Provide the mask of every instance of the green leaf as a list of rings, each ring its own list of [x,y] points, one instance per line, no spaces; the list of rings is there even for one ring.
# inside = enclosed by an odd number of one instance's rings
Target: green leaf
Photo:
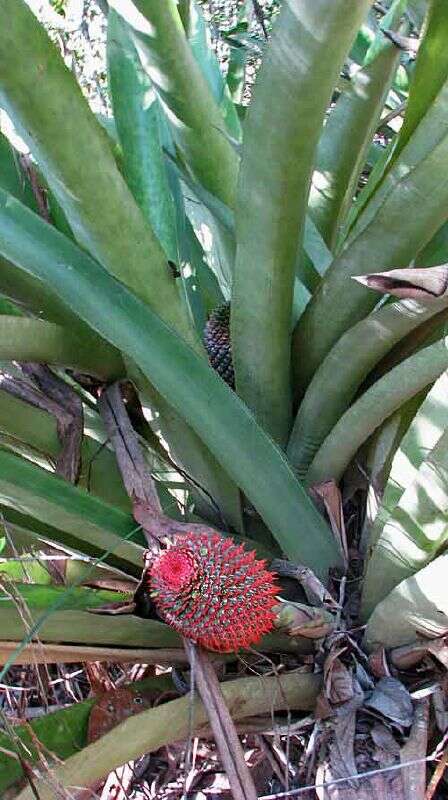
[[[421,44],[419,49],[404,120],[395,149],[394,158],[398,156],[434,102],[438,93],[448,78],[448,54],[446,45],[448,34],[448,18],[445,0],[429,0],[427,14]]]
[[[2,443],[3,447],[25,455],[36,462],[46,466],[59,455],[61,447],[57,434],[56,420],[51,414],[30,405],[4,391],[0,391],[0,432],[4,434]],[[128,512],[130,511],[130,501],[124,489],[113,452],[105,444],[107,436],[99,439],[95,436],[86,435],[89,425],[86,419],[81,455],[81,470],[78,484],[112,505]]]
[[[68,307],[64,305],[53,291],[39,280],[30,275],[26,274],[15,266],[4,259],[0,257],[0,292],[36,317],[56,323],[70,329],[73,334],[78,333],[82,336],[94,336],[87,326],[72,313]]]
[[[159,103],[151,83],[142,66],[128,27],[121,17],[111,9],[108,15],[107,37],[107,53],[109,85],[116,126],[122,150],[124,176],[138,204],[151,224],[163,247],[167,257],[176,263],[178,258],[175,211],[174,203],[170,191],[161,141],[161,124]]]
[[[441,555],[414,575],[404,580],[377,605],[368,622],[365,637],[365,645],[370,652],[380,647],[390,648],[413,643],[419,638],[432,638],[445,635],[448,627],[448,594],[446,590],[446,578],[448,566],[448,555]]]
[[[293,340],[293,363],[298,394],[304,389],[333,345],[347,329],[366,315],[375,305],[376,297],[349,279],[353,276],[408,265],[446,220],[448,204],[448,183],[439,178],[448,157],[448,82],[443,88],[397,160],[371,198],[360,215],[346,244],[325,275],[317,293],[313,297],[295,329]]]
[[[408,14],[414,26],[420,29],[422,28],[427,10],[428,0],[409,0],[408,5]]]
[[[170,442],[170,449],[175,460],[184,470],[188,476],[192,476],[197,484],[191,486],[195,502],[195,512],[219,528],[231,527],[235,532],[244,533],[244,526],[240,493],[238,488],[195,431],[188,425],[182,417],[136,370],[135,374],[130,370],[133,379],[138,387],[143,403],[148,405],[152,413],[157,415],[154,425],[165,441]]]
[[[400,582],[417,571],[432,559],[444,547],[448,533],[448,406],[445,395],[441,399],[440,390],[448,388],[445,374],[438,382],[437,391],[433,390],[423,405],[406,438],[407,448],[413,446],[414,463],[405,457],[401,448],[395,459],[382,514],[372,536],[373,551],[369,560],[363,590],[362,612],[365,619],[380,601]],[[382,525],[386,508],[392,509]],[[434,416],[428,418],[426,414],[432,411]],[[376,579],[380,573],[381,583]]]
[[[275,24],[272,39],[263,60],[246,120],[237,207],[237,253],[232,300],[232,338],[237,390],[266,431],[281,444],[285,444],[291,421],[290,350],[292,305],[297,253],[301,247],[306,213],[306,204],[315,152],[326,108],[348,49],[370,5],[367,0],[285,0]]]
[[[19,157],[18,153],[4,135],[0,131],[0,183],[3,189],[11,194],[33,210],[37,210],[36,202],[31,188],[20,166]]]
[[[339,98],[326,123],[320,139],[309,202],[312,215],[330,249],[335,248],[348,210],[355,194],[360,173],[362,169],[399,61],[399,50],[383,36],[384,45],[369,65],[355,73],[351,79],[349,87]]]
[[[248,49],[243,46],[234,45],[230,44],[230,49],[227,74],[226,79],[232,101],[239,106],[242,102],[245,82],[246,66],[247,58],[249,53]]]
[[[383,31],[396,30],[408,6],[408,0],[392,0],[392,1],[387,11],[381,19],[376,35],[369,47],[364,58],[363,66],[367,67],[374,62],[380,53],[388,46],[386,37],[384,35]]]
[[[368,374],[392,347],[423,323],[448,307],[448,298],[443,298],[427,304],[420,304],[413,299],[387,304],[352,327],[338,340],[315,373],[300,405],[286,451],[300,478],[305,478],[309,466],[318,449],[349,406]]]
[[[187,38],[189,42],[194,56],[212,91],[214,99],[221,111],[229,134],[237,141],[241,140],[242,134],[240,121],[222,74],[218,60],[214,52],[210,32],[205,20],[202,9],[197,3],[191,0]]]
[[[230,296],[232,277],[235,255],[235,237],[234,216],[232,210],[200,185],[190,174],[187,166],[177,153],[175,158],[171,157],[171,164],[177,175],[184,185],[184,199],[186,212],[193,228],[199,239],[206,230],[211,241],[207,248],[208,252],[208,262],[217,280],[222,291],[226,297]]]
[[[41,585],[21,584],[15,583],[12,591],[21,597],[26,607],[40,611],[50,610],[55,602],[60,610],[72,611],[81,610],[85,611],[91,608],[96,608],[108,603],[117,602],[124,602],[129,599],[127,594],[106,590],[99,590],[79,587],[71,588]],[[14,600],[3,592],[0,596],[0,613],[4,619],[9,615],[19,616]],[[7,635],[1,638],[8,639]]]
[[[163,140],[169,137],[151,81],[142,67],[128,27],[121,17],[111,10],[108,17],[108,59],[112,99],[117,127],[122,145],[124,173],[136,200],[152,224],[169,258],[180,265],[185,295],[201,339],[206,317],[203,302],[205,296],[211,310],[220,303],[220,292],[213,274],[203,260],[203,252],[187,219],[177,175],[168,173],[167,169],[173,171],[172,165],[167,163],[162,148]],[[239,491],[195,434],[159,397],[156,403],[165,437],[185,468],[215,499],[224,516],[235,530],[242,531],[241,505]],[[190,277],[185,277],[187,270],[192,273]]]
[[[167,401],[195,431],[228,474],[244,492],[263,518],[284,551],[293,560],[306,563],[321,576],[326,576],[329,567],[340,560],[339,549],[326,524],[295,477],[283,455],[261,429],[245,406],[212,369],[177,336],[146,306],[115,280],[85,253],[23,206],[0,191],[0,251],[28,272],[52,285],[62,299],[99,333],[128,355]],[[70,269],[60,269],[61,259]],[[299,514],[300,530],[296,529]]]
[[[439,377],[448,366],[448,351],[445,339],[421,350],[408,358],[377,381],[347,410],[329,434],[316,454],[307,474],[307,482],[311,484],[330,479],[339,480],[359,448],[382,422],[410,398]]]
[[[305,252],[310,259],[318,275],[322,276],[326,271],[330,265],[332,260],[332,255],[317,227],[310,216],[306,216],[304,231],[304,238],[303,245]]]
[[[429,391],[401,441],[393,460],[376,519],[370,535],[371,550],[378,540],[386,523],[400,500],[405,490],[417,477],[419,468],[428,454],[434,448],[444,431],[448,426],[448,407],[446,400],[448,389],[448,377],[444,372]]]
[[[183,241],[181,241],[181,250],[184,255],[182,261],[187,263],[182,267],[185,274],[185,266],[189,266],[192,271],[192,290],[195,286],[193,293],[199,288],[202,302],[202,310],[207,316],[218,306],[224,302],[224,297],[219,285],[219,283],[214,273],[207,263],[205,253],[197,238],[190,221],[186,219],[183,237]],[[201,327],[201,336],[203,335],[205,319],[203,319]]]
[[[368,541],[372,531],[372,526],[379,512],[379,504],[389,477],[393,460],[407,431],[429,391],[427,386],[422,391],[408,401],[382,423],[371,436],[361,454],[369,484],[368,511],[364,522],[362,547],[364,556],[368,546]]]
[[[93,615],[87,611],[78,609],[66,610],[48,608],[45,606],[35,607],[27,603],[31,617],[30,622],[37,627],[40,641],[51,643],[83,644],[97,646],[110,646],[143,648],[180,647],[180,639],[177,633],[168,626],[158,621],[145,619],[131,615],[122,615],[114,616],[102,614]],[[17,641],[19,649],[21,640],[29,633],[29,627],[12,604],[4,605],[0,597],[0,641]],[[113,602],[121,599],[116,593]]]
[[[23,0],[0,0],[0,11],[9,23],[0,29],[0,102],[10,115],[22,137],[26,141],[53,193],[65,213],[77,241],[113,274],[129,286],[158,312],[161,317],[191,341],[195,340],[161,247],[133,198],[116,164],[108,137],[90,110],[73,75],[64,64],[60,54]],[[16,47],[19,41],[27,41],[26,49]]]
[[[0,361],[26,361],[58,365],[99,377],[106,380],[121,377],[124,372],[124,366],[118,352],[105,343],[101,343],[95,336],[81,337],[58,325],[48,322],[23,317],[0,315]]]
[[[134,40],[144,68],[148,74],[164,108],[176,143],[197,180],[203,185],[205,189],[231,207],[233,206],[238,166],[238,159],[229,140],[221,112],[214,100],[211,90],[194,57],[185,35],[175,0],[154,3],[150,0],[134,0],[134,4],[128,3],[122,15],[133,30]],[[121,14],[121,6],[116,9]]]
[[[54,528],[56,542],[95,557],[103,557],[107,552],[106,562],[138,576],[142,567],[142,548],[129,540],[130,536],[137,540],[138,529],[131,516],[51,473],[9,452],[0,450],[0,503],[11,507],[44,523],[50,522]]]
[[[39,758],[28,727],[30,725],[37,738],[48,751],[56,754],[59,758],[66,759],[86,745],[89,715],[95,701],[94,699],[73,704],[70,708],[66,708],[21,726],[14,726],[14,733],[18,735],[24,746],[23,756],[33,763]],[[19,760],[7,754],[16,752],[11,736],[2,731],[0,735],[0,790],[3,794],[14,783],[23,778],[23,771]]]
[[[448,222],[446,222],[437,232],[428,244],[423,249],[419,254],[416,260],[416,266],[429,266],[427,267],[437,266],[448,262]]]

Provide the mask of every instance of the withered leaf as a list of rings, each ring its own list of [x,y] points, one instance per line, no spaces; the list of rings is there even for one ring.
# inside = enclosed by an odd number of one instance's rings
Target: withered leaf
[[[448,291],[448,264],[434,267],[394,269],[384,272],[372,273],[360,276],[354,276],[355,281],[384,294],[392,294],[400,298],[411,298],[429,301],[445,296]]]
[[[379,681],[371,694],[365,701],[365,707],[387,719],[394,724],[400,727],[407,728],[412,725],[414,714],[412,701],[409,693],[405,686],[398,680],[392,677],[384,677]]]

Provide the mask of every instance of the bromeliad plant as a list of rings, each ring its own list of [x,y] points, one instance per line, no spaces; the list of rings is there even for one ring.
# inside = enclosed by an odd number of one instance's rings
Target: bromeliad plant
[[[308,567],[326,584],[332,571],[344,568],[342,549],[307,491],[311,486],[342,479],[355,462],[367,477],[369,502],[384,499],[376,518],[370,502],[363,544],[367,564],[361,614],[367,625],[366,645],[407,643],[420,631],[439,633],[447,619],[448,607],[428,575],[438,575],[445,557],[448,460],[445,321],[448,305],[443,272],[402,270],[390,278],[380,274],[396,268],[431,267],[448,261],[448,57],[445,0],[392,0],[379,12],[369,0],[283,0],[264,52],[249,108],[241,106],[244,42],[228,36],[233,50],[226,84],[210,46],[200,7],[190,0],[108,0],[108,83],[112,112],[107,120],[96,119],[54,45],[23,0],[0,0],[0,105],[31,157],[17,150],[17,137],[0,139],[0,357],[4,365],[0,386],[0,500],[4,531],[5,571],[18,580],[10,542],[20,554],[42,540],[92,559],[135,580],[141,573],[144,541],[99,411],[98,400],[108,383],[121,380],[129,415],[158,488],[159,501],[170,518],[213,526],[268,553]],[[86,610],[118,599],[116,595],[80,587],[98,577],[74,560],[71,592],[52,586],[45,570],[16,585],[0,605],[0,640],[21,642],[24,633],[15,591],[30,610],[33,621],[23,644],[34,639],[83,649],[127,647],[152,652],[180,645],[176,631],[154,618],[97,616],[93,626]],[[198,574],[197,552],[178,551],[186,584]],[[159,594],[164,579],[174,575],[160,563],[153,573]],[[89,780],[102,776],[105,759],[90,763]],[[120,742],[122,762],[140,747]],[[266,586],[264,613],[270,618],[271,588]],[[420,35],[418,55],[406,48]],[[234,646],[254,640],[242,631]],[[210,634],[216,650],[220,634],[219,626]],[[394,625],[384,611],[393,607]]]

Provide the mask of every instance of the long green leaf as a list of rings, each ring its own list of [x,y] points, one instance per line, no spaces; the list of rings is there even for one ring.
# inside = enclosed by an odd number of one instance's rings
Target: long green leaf
[[[105,590],[99,590],[81,587],[71,587],[69,591],[63,586],[34,585],[26,583],[15,583],[11,590],[14,595],[18,595],[29,610],[34,609],[38,612],[50,610],[55,602],[60,610],[71,611],[84,611],[117,601],[124,602],[129,599],[127,594]],[[2,624],[9,614],[16,618],[15,622],[16,626],[19,614],[14,601],[9,595],[8,585],[5,584],[6,592],[3,588],[0,597],[0,612],[3,618]],[[2,640],[8,639],[8,635],[3,635],[3,623],[2,626]]]
[[[431,240],[423,249],[419,254],[416,260],[416,266],[421,267],[442,265],[440,264],[448,263],[448,222],[446,222],[437,232]]]
[[[142,400],[157,415],[153,425],[166,441],[170,443],[170,449],[175,460],[197,484],[191,486],[195,503],[196,512],[202,517],[220,528],[229,526],[238,533],[244,533],[241,498],[238,488],[197,434],[161,395],[141,375],[130,371],[133,379],[139,389]]]
[[[124,372],[124,367],[118,352],[105,343],[103,344],[95,337],[84,338],[74,335],[68,330],[52,323],[23,317],[1,315],[0,320],[0,361],[29,361],[52,364],[70,368],[105,379],[119,378]]]
[[[363,448],[360,456],[363,462],[369,483],[366,514],[363,527],[361,547],[363,556],[366,554],[372,533],[372,527],[379,516],[381,508],[380,504],[390,473],[393,461],[403,439],[426,396],[428,390],[426,386],[421,392],[409,400],[381,424],[375,431]]]
[[[101,345],[101,340],[66,306],[62,303],[52,289],[31,275],[25,273],[4,259],[0,257],[0,293],[11,299],[28,312],[41,319],[56,323],[68,329],[74,334],[91,339],[93,335],[100,346],[104,348],[104,341]]]
[[[167,257],[179,267],[186,301],[190,308],[200,339],[204,328],[206,316],[203,306],[201,287],[196,278],[192,257],[200,251],[199,263],[202,267],[202,276],[209,272],[202,260],[202,251],[187,219],[179,178],[174,172],[173,165],[167,160],[165,150],[169,151],[173,158],[175,154],[172,138],[151,81],[142,65],[132,37],[131,29],[118,14],[111,10],[108,16],[108,35],[107,54],[110,92],[114,111],[114,117],[122,149],[122,165],[127,182],[138,204],[151,224],[161,243]],[[188,267],[193,274],[186,278]]]
[[[302,392],[333,345],[346,330],[366,315],[376,303],[376,297],[350,280],[351,276],[387,269],[390,265],[407,266],[447,219],[448,209],[448,182],[441,178],[441,171],[448,157],[448,82],[438,95],[434,103],[360,216],[343,250],[334,261],[295,329],[293,341],[293,362],[297,390]]]
[[[158,706],[127,720],[118,727],[68,760],[65,764],[54,769],[52,774],[66,787],[83,785],[88,786],[106,775],[118,766],[136,758],[145,753],[156,750],[172,741],[187,738],[191,729],[191,701],[188,696]],[[321,683],[320,675],[291,673],[273,677],[252,677],[222,683],[224,699],[234,719],[238,719],[277,710],[294,709],[309,710],[313,708]],[[207,715],[203,704],[195,701],[193,710],[194,730],[201,730],[207,723]],[[54,800],[54,788],[47,779],[37,782],[40,800]],[[18,795],[18,800],[36,800],[32,789],[26,788]]]
[[[117,130],[122,149],[123,169],[127,182],[138,204],[151,224],[168,258],[177,263],[178,258],[176,232],[175,208],[169,185],[161,139],[161,125],[159,104],[150,80],[143,69],[128,27],[122,18],[111,9],[108,16],[107,37],[107,52],[109,87]]]
[[[291,559],[305,562],[324,577],[329,567],[340,559],[339,552],[326,524],[295,477],[283,455],[257,424],[254,418],[238,398],[205,362],[198,356],[148,308],[70,241],[16,201],[0,191],[0,251],[28,272],[50,283],[62,299],[99,333],[130,356],[159,392],[192,427],[226,471],[246,494]],[[61,261],[71,269],[60,270]]]
[[[398,156],[425,115],[448,77],[448,54],[446,45],[448,34],[448,18],[445,0],[429,0],[424,29],[412,81],[410,94],[403,125],[400,132],[394,154],[394,159]]]
[[[351,79],[349,88],[337,101],[323,130],[319,144],[309,203],[313,217],[330,249],[334,249],[348,209],[352,203],[360,173],[365,163],[368,150],[372,140],[399,61],[399,50],[383,36],[384,45],[372,63],[357,72]]]
[[[209,288],[214,277],[203,262],[203,252],[186,217],[178,177],[172,173],[168,179],[167,167],[173,169],[167,162],[162,148],[166,134],[159,104],[150,80],[143,68],[131,37],[131,30],[121,17],[111,9],[108,18],[108,62],[111,93],[116,123],[123,151],[123,166],[128,183],[138,203],[151,223],[161,242],[168,257],[181,266],[183,274],[188,264],[192,272],[199,268],[202,274],[184,280],[184,287],[201,335],[205,322],[205,314],[201,301],[203,280],[208,280]],[[175,412],[158,395],[156,403],[160,426],[176,457],[186,470],[215,500],[229,524],[236,530],[242,532],[241,504],[239,491],[197,436]],[[195,40],[202,54],[204,28],[198,29],[199,17],[192,7],[191,19]],[[197,507],[206,518],[210,508],[208,502]],[[146,393],[154,391],[146,384]],[[216,299],[210,310],[220,303]],[[191,283],[194,289],[188,292]]]
[[[185,35],[175,0],[156,2],[149,0],[135,0],[126,4],[118,0],[114,0],[111,4],[133,29],[136,45],[145,68],[166,112],[174,138],[195,177],[209,191],[229,206],[233,206],[238,166],[238,159],[228,138],[222,115],[214,99],[208,84],[195,60]]]
[[[363,587],[362,614],[365,620],[381,600],[400,582],[416,572],[435,557],[445,545],[448,534],[448,432],[446,429],[433,448],[427,451],[414,479],[406,487],[382,529],[369,560]],[[381,581],[377,580],[377,575],[381,575]]]
[[[23,637],[27,635],[31,626],[39,624],[37,635],[42,642],[69,643],[127,647],[177,647],[180,643],[179,635],[172,629],[159,621],[145,619],[131,615],[114,616],[101,614],[92,615],[88,610],[115,602],[129,602],[129,598],[114,592],[106,591],[99,592],[89,589],[14,584],[12,591],[20,597],[27,610],[26,616],[18,609],[15,601],[5,594],[0,594],[0,640],[20,642]]]
[[[44,523],[50,522],[54,528],[55,542],[99,558],[109,553],[105,562],[136,575],[141,574],[143,549],[128,538],[138,539],[138,530],[131,516],[78,488],[55,475],[9,452],[0,450],[0,503],[11,507]]]
[[[365,637],[365,644],[368,650],[372,651],[381,647],[396,647],[413,643],[418,639],[426,639],[445,635],[448,627],[448,594],[446,590],[446,578],[448,566],[448,555],[441,555],[414,575],[404,580],[381,602],[377,605],[368,622]]]
[[[445,429],[448,429],[448,407],[446,400],[448,393],[448,375],[444,372],[438,379],[426,396],[403,437],[397,449],[391,464],[389,476],[383,492],[380,507],[369,537],[369,547],[371,552],[382,533],[384,526],[400,500],[405,490],[417,477],[418,471],[426,456],[436,445]]]
[[[399,341],[422,323],[448,307],[448,298],[443,298],[424,306],[410,299],[388,304],[349,329],[336,343],[316,372],[300,405],[288,445],[287,454],[300,477],[305,477],[308,468],[319,447],[346,410],[366,376],[388,351]]]
[[[237,141],[241,140],[242,133],[241,126],[237,112],[233,103],[212,45],[211,34],[204,17],[202,9],[197,3],[191,0],[187,36],[194,56],[210,86],[215,101],[220,108],[229,134]]]
[[[313,161],[324,115],[346,53],[370,5],[370,0],[285,0],[275,25],[273,36],[264,58],[246,121],[237,208],[237,254],[232,301],[232,337],[237,389],[260,423],[279,443],[285,444],[291,420],[290,353],[291,321],[296,255],[301,245]]]
[[[136,294],[152,305],[165,320],[193,342],[193,335],[177,292],[175,282],[168,269],[162,249],[134,200],[116,164],[107,135],[92,114],[72,74],[66,67],[56,48],[23,0],[0,0],[0,15],[9,22],[0,28],[0,99],[33,153],[50,187],[65,213],[77,240],[112,273],[133,289]],[[26,49],[16,46],[20,41],[26,41]]]
[[[369,388],[340,419],[327,437],[313,460],[307,475],[307,482],[311,484],[330,479],[338,481],[361,445],[382,422],[409,399],[435,380],[448,368],[448,350],[445,338],[411,356],[389,372]]]
[[[19,157],[18,153],[4,135],[0,131],[0,183],[3,189],[7,191],[33,210],[37,210],[35,198],[31,188],[20,166]]]
[[[0,432],[7,435],[2,443],[4,447],[19,453],[24,453],[38,462],[47,464],[59,455],[61,447],[57,434],[56,420],[51,414],[30,405],[4,391],[0,391]],[[78,484],[108,503],[127,512],[130,512],[130,501],[124,489],[113,452],[104,443],[107,437],[100,439],[86,435],[86,431],[82,441],[81,460],[81,470]]]

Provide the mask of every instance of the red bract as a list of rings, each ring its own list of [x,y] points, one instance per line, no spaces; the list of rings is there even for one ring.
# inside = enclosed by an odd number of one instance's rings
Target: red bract
[[[254,551],[248,552],[228,538],[223,538],[216,534],[197,534],[191,533],[184,536],[174,545],[157,557],[151,566],[148,577],[150,590],[160,616],[182,635],[211,650],[223,652],[232,652],[258,642],[263,635],[272,629],[274,618],[273,606],[277,603],[275,595],[278,591],[274,575],[265,568],[265,561],[256,560]]]

